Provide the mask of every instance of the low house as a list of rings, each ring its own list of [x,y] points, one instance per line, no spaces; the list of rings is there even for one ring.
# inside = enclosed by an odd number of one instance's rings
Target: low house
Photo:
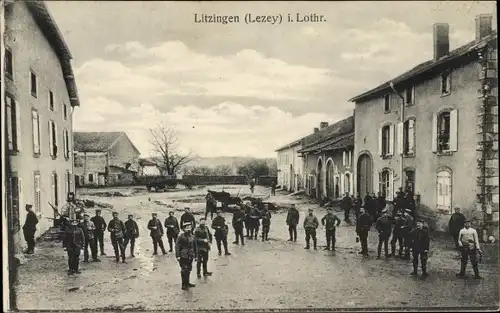
[[[320,128],[315,128],[314,133],[308,136],[303,139],[303,148],[297,151],[301,154],[303,159],[304,171],[307,175],[306,184],[306,190],[308,194],[319,199],[327,199],[332,200],[340,198],[343,194],[347,193],[352,194],[354,190],[354,179],[352,160],[352,154],[354,147],[354,117],[352,116],[328,126],[327,124],[321,123]]]
[[[95,186],[128,185],[133,184],[137,172],[139,168],[139,157],[140,153],[128,137],[125,132],[74,132],[74,164],[75,184],[80,187],[87,186]]]
[[[138,162],[139,167],[138,171],[138,175],[141,176],[157,176],[161,175],[161,173],[160,169],[157,164],[159,163],[153,158],[140,158]]]
[[[498,147],[497,32],[492,30],[492,15],[487,14],[476,17],[476,38],[463,46],[450,51],[449,24],[435,23],[433,30],[434,40],[429,49],[434,51],[433,59],[418,65],[387,82],[351,99],[355,103],[356,129],[355,134],[356,190],[362,193],[380,191],[390,201],[398,187],[413,191],[419,207],[418,215],[427,216],[432,228],[445,231],[454,207],[460,207],[467,216],[475,219],[481,234],[498,234],[499,208]]]
[[[277,185],[281,186],[281,188],[292,192],[303,189],[303,167],[301,155],[297,152],[302,148],[302,138],[286,145],[276,150],[277,154]]]

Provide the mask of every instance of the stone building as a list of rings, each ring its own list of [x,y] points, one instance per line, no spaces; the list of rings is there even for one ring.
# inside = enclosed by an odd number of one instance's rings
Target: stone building
[[[71,54],[54,20],[43,1],[10,1],[3,4],[5,16],[4,49],[5,70],[2,82],[5,87],[6,145],[9,161],[7,183],[7,212],[9,228],[13,232],[17,251],[25,242],[20,230],[26,218],[25,204],[32,204],[34,212],[38,215],[37,237],[49,229],[53,224],[54,212],[49,203],[59,208],[65,204],[67,193],[75,190],[72,182],[73,162],[72,143],[73,139],[72,120],[74,108],[80,105],[71,64]]]
[[[298,152],[302,147],[303,138],[302,138],[284,146],[276,150],[277,154],[277,185],[286,190],[292,191],[297,191],[304,188],[303,165],[301,156]]]
[[[351,99],[355,104],[355,167],[356,189],[361,193],[382,191],[390,201],[398,187],[412,189],[416,195],[420,215],[427,217],[430,227],[439,230],[446,230],[448,221],[454,207],[460,207],[469,218],[474,218],[483,235],[487,233],[498,233],[498,155],[497,48],[497,32],[492,30],[492,15],[481,15],[476,18],[476,38],[467,44],[450,51],[449,42],[449,24],[438,23],[434,25],[433,44],[434,58],[415,67],[392,80]]]

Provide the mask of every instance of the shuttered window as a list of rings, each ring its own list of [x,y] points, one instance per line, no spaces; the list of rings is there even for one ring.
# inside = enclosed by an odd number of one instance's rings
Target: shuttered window
[[[35,154],[40,154],[40,146],[41,142],[40,133],[40,120],[38,112],[34,109],[32,112],[32,122],[33,152]]]
[[[440,113],[439,115],[435,114],[433,115],[432,144],[432,151],[437,153],[456,152],[458,149],[458,110],[453,110]]]
[[[394,125],[387,125],[382,127],[379,131],[379,154],[384,157],[385,156],[390,156],[394,155],[394,143],[395,145],[394,136]]]
[[[450,172],[446,171],[439,171],[437,174],[437,178],[436,193],[437,197],[436,204],[437,209],[445,212],[446,213],[451,213],[452,199],[452,177]]]
[[[7,131],[7,139],[8,147],[9,151],[20,151],[20,140],[21,142],[20,129],[21,125],[20,121],[19,108],[19,104],[12,98],[6,95],[5,99],[6,103],[6,120],[8,128]]]
[[[38,213],[41,212],[41,179],[40,174],[36,173],[34,175],[34,211]]]

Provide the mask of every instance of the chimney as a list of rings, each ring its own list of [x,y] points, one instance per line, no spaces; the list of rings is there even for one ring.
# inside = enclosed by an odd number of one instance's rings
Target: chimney
[[[492,20],[493,16],[490,14],[481,14],[477,16],[476,16],[475,20],[476,26],[476,42],[480,41],[480,40],[489,35],[492,33]]]
[[[319,128],[314,128],[314,133],[315,133],[319,132]]]
[[[324,129],[324,128],[328,127],[328,122],[321,122],[320,125],[320,129]]]
[[[449,24],[445,23],[435,23],[433,27],[434,52],[434,60],[438,60],[449,53]]]

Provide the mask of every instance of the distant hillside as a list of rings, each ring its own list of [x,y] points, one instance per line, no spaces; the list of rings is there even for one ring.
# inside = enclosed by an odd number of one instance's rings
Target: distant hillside
[[[260,158],[242,157],[198,157],[189,163],[189,166],[200,166],[215,167],[219,165],[227,165],[232,167],[236,167],[241,164],[253,160]],[[259,159],[261,160],[265,160],[269,165],[276,164],[276,159],[272,158]]]

